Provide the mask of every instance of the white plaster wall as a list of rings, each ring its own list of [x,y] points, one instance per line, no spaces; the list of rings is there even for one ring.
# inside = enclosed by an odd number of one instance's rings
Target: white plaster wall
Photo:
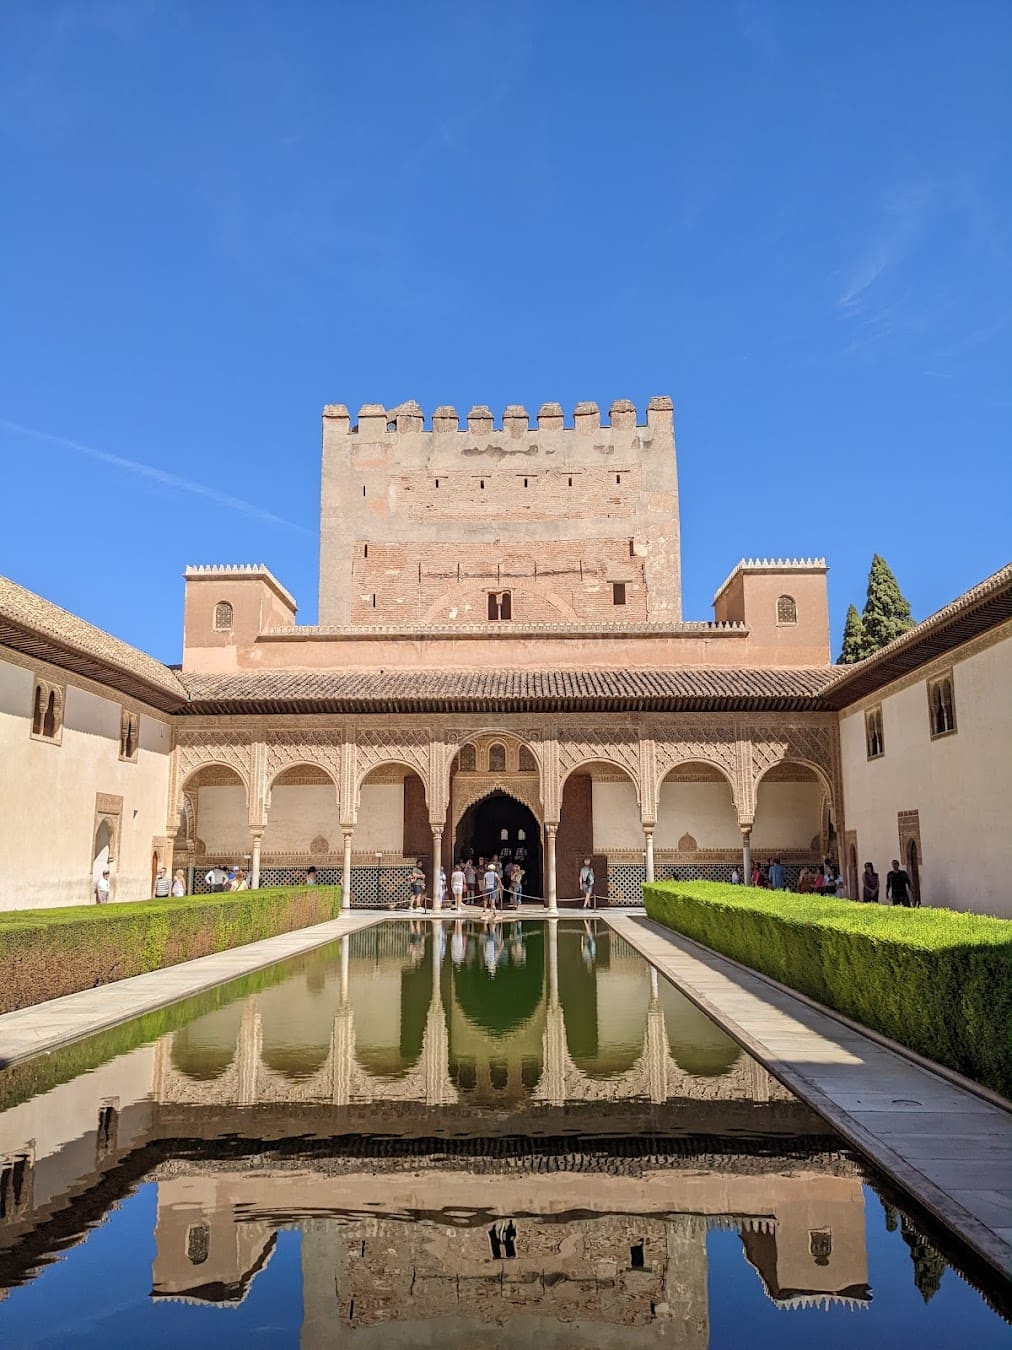
[[[595,852],[606,852],[610,850],[639,849],[644,848],[644,837],[635,786],[631,781],[600,781],[593,779],[593,846]]]
[[[199,788],[197,792],[196,832],[208,853],[235,853],[237,863],[252,847],[245,787],[238,783],[234,785],[212,785]]]
[[[822,803],[825,796],[821,784],[814,782],[770,782],[760,781],[757,792],[756,813],[752,833],[753,852],[769,849],[809,849],[812,839],[821,833]]]
[[[114,697],[104,698],[67,682],[62,740],[57,744],[30,738],[33,672],[9,661],[0,662],[0,884],[0,910],[90,903],[91,895],[96,792],[123,796],[119,853],[113,865],[114,900],[147,899],[151,888],[151,860],[153,839],[165,833],[171,735],[168,724],[142,713],[137,762],[119,761],[120,704]]]
[[[275,786],[271,793],[271,803],[263,840],[264,853],[307,852],[313,839],[322,835],[328,842],[330,851],[339,853],[344,845],[335,788],[329,785],[307,785]]]
[[[883,892],[891,859],[899,854],[897,815],[899,811],[918,810],[923,855],[920,867],[922,903],[1012,917],[1012,870],[1008,859],[1012,818],[1012,629],[1010,625],[1002,642],[952,663],[957,733],[931,741],[925,680],[881,698],[885,752],[881,759],[867,760],[863,708],[841,716],[841,743],[846,829],[857,831],[858,865],[871,860],[882,877]]]
[[[353,838],[353,848],[355,852],[366,852],[379,850],[388,855],[401,855],[403,851],[404,784],[367,784],[362,785],[357,822]]]
[[[655,849],[676,849],[682,836],[689,832],[700,849],[740,848],[741,838],[730,784],[714,782],[666,782],[661,785],[658,802],[658,817],[655,835]]]

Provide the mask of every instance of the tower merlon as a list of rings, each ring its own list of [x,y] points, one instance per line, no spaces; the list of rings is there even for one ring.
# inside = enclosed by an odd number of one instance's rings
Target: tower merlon
[[[529,412],[522,404],[507,405],[498,425],[489,405],[473,405],[462,424],[455,406],[441,404],[431,415],[431,432],[438,435],[451,433],[487,435],[499,430],[510,436],[520,436],[535,431],[565,431],[565,413],[560,402],[549,401],[540,405],[533,429]],[[389,408],[379,402],[361,405],[354,423],[345,404],[326,404],[322,412],[325,430],[332,434],[354,434],[364,441],[380,440],[397,433],[424,432],[426,413],[416,401],[408,400]],[[611,429],[631,430],[641,426],[660,429],[673,427],[673,403],[669,396],[655,396],[649,400],[643,422],[639,421],[636,405],[630,399],[616,399],[610,405],[608,416]],[[571,430],[580,433],[595,432],[602,427],[600,407],[595,401],[580,401],[573,408]]]

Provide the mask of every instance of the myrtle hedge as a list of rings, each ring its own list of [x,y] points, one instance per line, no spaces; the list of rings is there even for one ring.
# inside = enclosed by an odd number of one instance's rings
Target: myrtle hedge
[[[0,1013],[266,938],[331,919],[340,912],[340,886],[305,886],[142,901],[107,905],[0,913],[0,966],[5,974],[0,984]]]
[[[649,917],[838,1011],[908,1047],[1007,1096],[1012,1096],[1012,921],[936,908],[907,909],[716,883],[675,881],[645,885],[644,901]]]

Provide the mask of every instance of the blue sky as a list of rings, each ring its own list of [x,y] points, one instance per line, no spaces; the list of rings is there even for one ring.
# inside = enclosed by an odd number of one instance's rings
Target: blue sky
[[[740,555],[827,555],[835,645],[849,601],[862,602],[871,553],[886,555],[919,619],[1008,560],[1012,414],[1011,7],[1006,3],[647,3],[389,3],[0,0],[0,446],[5,504],[0,571],[168,661],[179,659],[183,567],[189,562],[264,560],[299,599],[301,621],[315,620],[320,409],[327,402],[491,404],[594,401],[674,396],[681,486],[685,617],[709,618],[712,593]]]

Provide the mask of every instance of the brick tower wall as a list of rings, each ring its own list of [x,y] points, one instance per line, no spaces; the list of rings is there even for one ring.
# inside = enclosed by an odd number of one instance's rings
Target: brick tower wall
[[[363,407],[354,426],[343,405],[324,408],[321,510],[320,624],[325,625],[386,626],[488,623],[490,597],[509,592],[512,622],[588,625],[600,622],[681,620],[678,498],[672,400],[658,397],[648,405],[645,425],[638,425],[635,407],[624,400],[611,405],[609,426],[602,426],[597,404],[578,404],[568,429],[559,404],[544,404],[532,429],[525,409],[509,407],[498,429],[488,408],[474,408],[461,427],[454,409],[438,408],[427,431],[421,409],[413,403],[389,411],[376,404]]]

